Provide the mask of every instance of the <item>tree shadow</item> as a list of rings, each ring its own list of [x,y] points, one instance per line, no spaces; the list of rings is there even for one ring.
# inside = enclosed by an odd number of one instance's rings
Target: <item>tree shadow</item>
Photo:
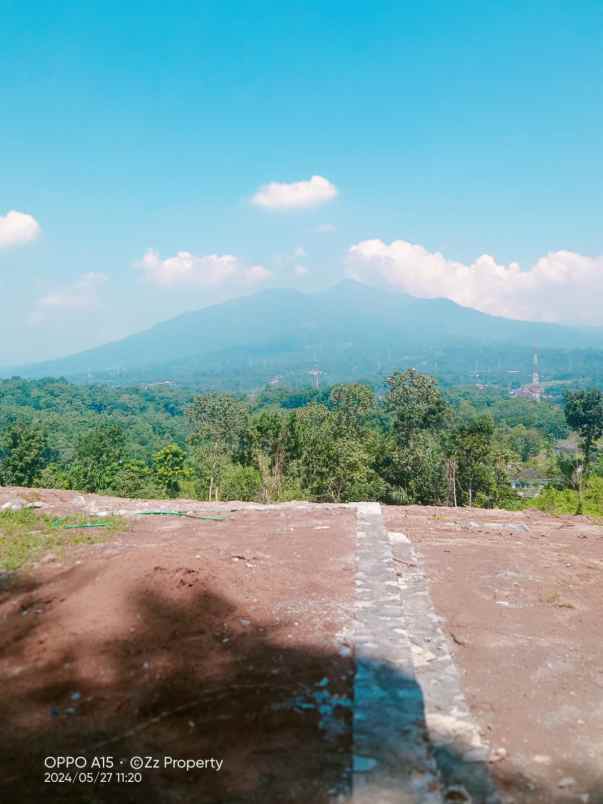
[[[111,639],[99,640],[97,636],[68,640],[68,649],[46,651],[43,664],[36,664],[36,647],[45,639],[43,621],[30,618],[17,639],[6,643],[2,663],[4,669],[0,743],[0,792],[5,802],[85,802],[91,804],[122,802],[184,802],[282,804],[289,802],[312,804],[349,800],[352,782],[354,658],[332,649],[319,650],[285,643],[281,629],[256,622],[213,589],[196,592],[184,569],[175,580],[187,593],[181,600],[157,592],[134,590],[131,601],[140,625]],[[435,746],[435,758],[446,783],[465,786],[476,802],[485,801],[491,780],[486,765],[469,762],[450,746]],[[44,781],[46,772],[65,770],[45,768],[45,757],[85,756],[87,769],[69,768],[68,772],[106,773],[94,783]],[[550,791],[534,789],[512,769],[497,776],[500,787],[518,795],[515,801],[551,802]],[[418,684],[388,665],[375,670],[386,677],[389,688],[415,687],[416,720],[424,722],[423,698]],[[220,771],[210,767],[187,770],[162,766],[164,757],[224,760]],[[141,770],[141,781],[134,781],[130,760],[134,755],[160,760]],[[590,804],[603,800],[601,791],[590,790]],[[42,583],[26,592],[44,599]],[[449,801],[464,801],[452,786]],[[91,768],[93,756],[106,767]]]

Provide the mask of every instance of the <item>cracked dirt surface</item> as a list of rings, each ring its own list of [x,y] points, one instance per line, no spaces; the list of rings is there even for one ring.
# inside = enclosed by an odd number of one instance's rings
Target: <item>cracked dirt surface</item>
[[[580,517],[551,517],[536,511],[512,512],[413,507],[383,509],[387,529],[407,533],[424,565],[435,610],[444,620],[469,706],[490,744],[498,751],[491,769],[502,791],[516,802],[602,802],[603,792],[603,527]]]

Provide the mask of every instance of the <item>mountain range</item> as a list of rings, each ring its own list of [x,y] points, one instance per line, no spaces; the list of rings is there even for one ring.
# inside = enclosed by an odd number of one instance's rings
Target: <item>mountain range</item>
[[[529,377],[533,351],[539,351],[544,373],[549,369],[551,378],[565,376],[569,372],[603,372],[603,328],[581,328],[520,321],[488,315],[444,299],[419,299],[396,291],[370,287],[348,279],[326,290],[310,294],[288,289],[272,289],[180,315],[124,339],[59,359],[0,370],[0,376],[42,377],[61,376],[78,382],[110,382],[115,384],[172,382],[200,387],[248,390],[271,382],[297,386],[310,382],[309,371],[319,367],[328,383],[364,379],[375,383],[392,370],[411,366],[434,373],[449,382],[464,382],[488,375],[501,381],[524,381]]]

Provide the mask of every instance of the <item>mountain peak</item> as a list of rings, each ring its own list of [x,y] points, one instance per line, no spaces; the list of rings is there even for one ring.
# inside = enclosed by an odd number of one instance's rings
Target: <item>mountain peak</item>
[[[349,277],[345,277],[337,282],[331,289],[336,290],[365,290],[369,288],[369,286],[353,278]]]
[[[256,387],[277,374],[294,383],[307,380],[307,367],[319,363],[334,382],[381,374],[393,366],[404,367],[410,359],[413,365],[432,366],[434,353],[453,348],[449,371],[459,371],[459,362],[473,368],[471,345],[481,352],[490,346],[497,362],[508,353],[509,368],[514,370],[518,351],[529,355],[535,342],[553,348],[602,347],[603,333],[583,333],[568,328],[496,318],[441,299],[417,299],[399,290],[364,284],[348,277],[326,289],[311,293],[283,287],[274,287],[182,315],[119,341],[62,359],[26,367],[19,371],[22,377],[57,376],[118,382],[144,382],[169,379],[204,387]],[[463,347],[461,359],[455,347]]]
[[[345,300],[359,300],[361,301],[380,296],[383,296],[383,292],[380,288],[362,283],[352,278],[346,277],[322,291],[319,291],[319,295]]]

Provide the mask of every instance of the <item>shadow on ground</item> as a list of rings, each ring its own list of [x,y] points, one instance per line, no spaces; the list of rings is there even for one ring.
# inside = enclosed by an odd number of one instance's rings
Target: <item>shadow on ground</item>
[[[2,729],[0,736],[0,800],[22,804],[33,802],[146,802],[188,802],[282,804],[293,802],[312,804],[349,799],[352,750],[353,657],[288,643],[283,631],[254,622],[214,590],[195,593],[192,588],[184,601],[154,593],[135,591],[130,601],[139,621],[136,628],[104,641],[96,635],[66,641],[68,648],[46,654],[52,658],[36,664],[34,646],[45,641],[43,621],[28,614],[4,650],[3,664],[11,670],[3,678]],[[112,757],[105,784],[45,783],[44,756]],[[131,756],[223,759],[223,768],[187,771],[160,767],[143,769],[141,782],[127,782]],[[511,768],[497,773],[502,790],[512,794],[516,802],[549,802],[555,799],[552,791],[534,789]],[[474,770],[449,749],[436,749],[437,760],[449,779],[471,779]],[[27,592],[43,603],[44,587],[23,579],[1,593],[6,596]],[[590,790],[589,804],[603,801],[602,791]],[[389,683],[396,684],[395,670],[388,668]],[[123,783],[115,784],[115,772],[125,773]],[[447,801],[463,801],[461,794],[451,794]],[[399,677],[400,686],[408,686],[410,680]],[[483,800],[476,787],[473,801]]]

